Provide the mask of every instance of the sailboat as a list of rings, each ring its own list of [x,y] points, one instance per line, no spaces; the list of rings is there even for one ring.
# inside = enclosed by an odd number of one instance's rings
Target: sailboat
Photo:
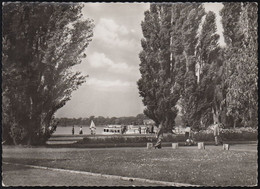
[[[91,132],[91,135],[95,134],[96,127],[93,120],[91,120],[90,128]]]

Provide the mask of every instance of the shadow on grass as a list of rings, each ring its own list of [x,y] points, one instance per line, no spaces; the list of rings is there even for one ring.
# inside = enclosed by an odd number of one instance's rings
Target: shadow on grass
[[[66,161],[68,159],[55,159],[38,158],[36,159],[32,157],[33,158],[13,158],[7,157],[9,158],[2,158],[3,163],[4,162],[11,163],[16,163],[28,165],[43,165],[47,163],[56,162],[57,162],[57,161],[61,163],[62,161]]]
[[[27,170],[31,169],[31,168],[24,166],[22,166],[18,165],[20,166],[15,165],[3,164],[2,167],[2,171],[5,172],[12,171]]]

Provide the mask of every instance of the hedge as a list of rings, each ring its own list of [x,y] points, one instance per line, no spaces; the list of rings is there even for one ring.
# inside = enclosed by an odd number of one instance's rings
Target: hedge
[[[155,135],[150,136],[152,135],[147,136],[147,135],[138,136],[116,135],[112,136],[90,137],[83,138],[83,140],[76,142],[79,144],[101,144],[108,143],[110,144],[115,143],[113,144],[120,143],[139,143],[156,142],[156,139]],[[225,129],[221,130],[220,135],[223,141],[227,140],[228,141],[254,141],[258,140],[258,134],[257,129],[246,128],[242,128],[238,129]],[[201,130],[203,131],[195,132],[194,135],[194,140],[197,141],[214,141],[213,131],[211,130]],[[165,134],[164,133],[162,142],[184,142],[186,137],[182,134],[178,135],[172,134]]]
[[[134,136],[120,135],[115,135],[115,136],[97,137],[91,137],[83,138],[83,140],[82,141],[78,141],[78,143],[86,143],[90,144],[105,143],[141,143],[152,142],[156,142],[156,138],[153,136],[138,136],[132,137]]]
[[[226,140],[231,141],[253,141],[258,140],[258,131],[257,129],[249,128],[237,128],[235,129],[222,129],[220,132],[220,136],[224,142]],[[214,140],[213,130],[205,130],[193,134],[196,141],[210,141]]]

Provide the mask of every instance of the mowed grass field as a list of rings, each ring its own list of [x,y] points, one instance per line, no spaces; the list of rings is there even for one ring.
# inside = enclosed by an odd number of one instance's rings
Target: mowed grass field
[[[206,148],[206,150],[199,150],[195,147],[174,149],[170,148],[155,149],[137,148],[84,149],[70,148],[49,148],[41,147],[35,148],[13,147],[3,147],[3,162],[9,162],[33,165],[37,165],[49,167],[84,171],[114,175],[142,178],[164,181],[183,183],[207,186],[245,186],[257,184],[257,152],[248,150],[244,152],[243,147],[238,150],[234,150],[224,151],[221,146],[216,147]]]

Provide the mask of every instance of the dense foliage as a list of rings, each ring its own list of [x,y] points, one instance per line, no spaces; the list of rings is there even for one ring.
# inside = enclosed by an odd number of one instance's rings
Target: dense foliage
[[[139,93],[143,98],[143,102],[146,107],[144,112],[147,116],[155,121],[157,125],[162,124],[166,131],[171,131],[175,125],[175,121],[178,111],[176,105],[181,96],[184,98],[189,98],[193,91],[192,83],[189,79],[185,79],[185,75],[195,76],[195,67],[194,56],[196,41],[196,29],[203,14],[203,11],[200,4],[195,4],[190,3],[186,4],[151,4],[150,10],[145,12],[145,18],[141,25],[142,27],[144,39],[141,42],[143,49],[140,54],[140,71],[143,77],[138,81]],[[188,106],[193,104],[182,101],[185,103],[184,108],[187,113],[185,115],[192,114],[188,111],[193,110]]]
[[[55,129],[54,114],[59,108],[63,107],[70,98],[72,92],[85,81],[85,77],[78,72],[73,72],[72,67],[81,62],[81,58],[86,56],[84,51],[91,40],[93,27],[93,22],[88,19],[83,21],[81,13],[82,6],[78,4],[40,3],[3,3],[3,10],[3,71],[2,75],[3,81],[2,85],[3,93],[3,119],[2,123],[3,127],[3,140],[8,140],[16,144],[37,144],[44,143]]]
[[[183,81],[181,84],[182,87],[180,104],[182,109],[183,118],[183,122],[193,127],[198,127],[200,115],[198,111],[197,112],[198,106],[198,98],[196,93],[198,85],[197,81],[196,72],[196,47],[199,39],[198,34],[199,25],[201,24],[203,16],[206,15],[202,4],[198,3],[192,3],[190,4],[183,4],[180,10],[181,17],[176,17],[176,19],[181,19],[182,23],[181,27],[179,27],[179,32],[181,35],[177,37],[179,37],[183,46],[183,50],[181,53],[185,58],[183,62],[185,69],[182,77]]]
[[[226,44],[223,48],[219,46],[219,36],[216,32],[216,14],[210,11],[206,13],[201,3],[151,4],[150,10],[146,11],[144,20],[141,25],[144,37],[141,42],[143,49],[140,54],[140,72],[142,77],[138,82],[138,86],[140,95],[146,108],[144,112],[147,116],[155,121],[157,125],[162,124],[165,129],[168,130],[175,126],[175,118],[178,113],[181,113],[183,119],[183,124],[188,124],[196,129],[202,129],[207,127],[214,122],[220,122],[226,127],[235,127],[239,126],[252,127],[257,127],[258,98],[257,91],[258,70],[257,65],[257,51],[258,47],[257,42],[257,3],[243,3],[223,3],[224,6],[220,13],[224,30],[223,34]],[[177,110],[180,105],[181,112]]]
[[[257,12],[258,10],[257,3],[224,3],[224,7],[221,12],[223,27],[224,25],[224,37],[227,45],[225,51],[225,57],[224,61],[226,68],[226,78],[225,82],[227,87],[225,101],[227,108],[227,114],[233,117],[233,126],[235,127],[240,125],[257,127],[258,123],[258,89],[257,85],[258,75],[258,59],[257,55],[258,47],[257,38],[258,40],[257,30],[258,26],[257,19]]]
[[[258,130],[254,128],[249,127],[245,128],[244,127],[240,128],[220,129],[220,135],[221,139],[223,142],[228,141],[256,141],[258,138]],[[194,139],[197,141],[214,141],[214,137],[213,130],[209,129],[205,130],[203,130],[194,133]]]
[[[222,71],[222,67],[221,50],[218,44],[219,36],[216,32],[217,31],[216,22],[216,17],[213,12],[209,11],[205,18],[204,22],[203,22],[199,37],[198,44],[196,47],[197,84],[196,93],[196,105],[197,103],[196,115],[197,121],[196,126],[202,128],[214,122],[219,121],[217,117],[218,117],[220,110],[220,101],[222,100],[221,85],[221,76],[223,75]]]
[[[142,77],[138,82],[140,94],[143,98],[143,103],[147,108],[143,111],[147,116],[154,120],[157,126],[162,122],[168,130],[171,130],[171,126],[175,124],[174,120],[177,114],[177,109],[174,107],[176,103],[176,94],[172,94],[171,86],[175,83],[175,79],[176,78],[172,77],[173,61],[171,60],[170,45],[170,36],[172,20],[171,11],[170,12],[171,5],[156,5],[152,4],[150,10],[145,12],[145,21],[141,24],[144,36],[141,42],[143,49],[139,56],[141,61],[140,70]],[[163,83],[165,85],[160,85]]]

